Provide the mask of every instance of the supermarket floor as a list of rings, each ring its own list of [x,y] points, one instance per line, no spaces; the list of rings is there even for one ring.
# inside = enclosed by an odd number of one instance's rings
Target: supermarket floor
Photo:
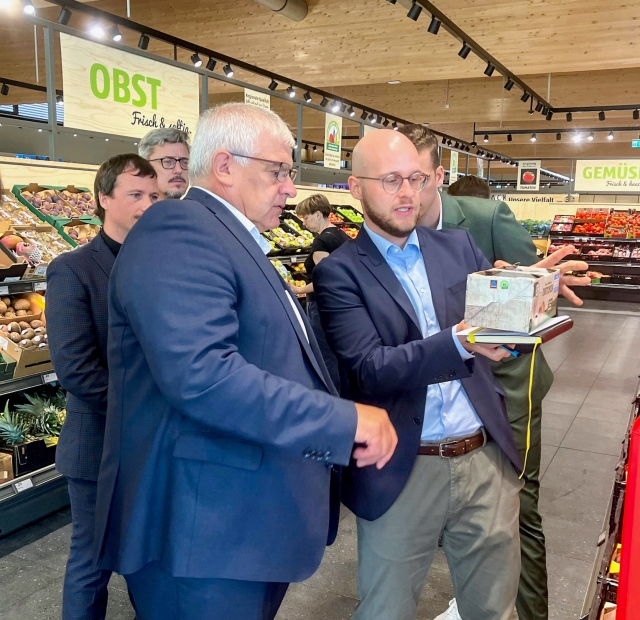
[[[572,311],[576,328],[545,347],[545,354],[556,375],[555,383],[544,404],[541,508],[548,540],[551,608],[551,618],[561,620],[578,618],[590,575],[598,537],[610,494],[617,457],[628,419],[640,368],[640,308],[635,305],[589,303],[585,311]],[[0,619],[5,620],[52,620],[60,617],[61,589],[70,531],[68,511],[63,511],[0,542]],[[357,605],[355,519],[345,510],[338,540],[327,552],[319,571],[306,583],[292,585],[277,620],[340,620],[350,618]],[[434,564],[419,610],[419,619],[430,619],[446,608],[451,594],[451,585],[446,562],[440,554]],[[122,620],[133,618],[122,578],[116,577],[112,581],[108,618]]]

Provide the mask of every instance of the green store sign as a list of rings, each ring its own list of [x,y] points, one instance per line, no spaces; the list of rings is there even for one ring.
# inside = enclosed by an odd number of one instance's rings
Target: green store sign
[[[577,160],[576,167],[575,190],[580,191],[591,191],[616,193],[621,192],[640,193],[640,159],[633,159],[629,160]]]

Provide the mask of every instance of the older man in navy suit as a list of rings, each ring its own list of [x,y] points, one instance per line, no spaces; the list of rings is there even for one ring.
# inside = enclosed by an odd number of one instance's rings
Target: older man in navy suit
[[[113,156],[101,166],[95,178],[96,214],[104,223],[100,233],[87,245],[57,257],[47,270],[47,323],[52,360],[60,383],[68,391],[67,416],[60,435],[56,458],[57,469],[67,478],[72,512],[72,528],[71,547],[65,575],[63,595],[63,620],[104,620],[106,611],[108,582],[112,571],[98,570],[92,566],[97,480],[103,446],[108,386],[107,344],[108,316],[107,295],[110,274],[121,245],[138,218],[158,197],[156,174],[151,164],[135,154]]]
[[[259,233],[277,226],[287,198],[295,196],[291,132],[275,113],[243,104],[228,104],[206,112],[199,122],[191,152],[190,175],[193,187],[183,201],[168,200],[157,203],[141,219],[122,248],[111,278],[109,304],[109,409],[98,489],[98,565],[125,575],[136,611],[141,620],[268,620],[274,617],[290,582],[306,579],[319,566],[329,533],[330,513],[329,490],[333,464],[347,464],[353,455],[360,466],[385,466],[398,441],[385,410],[338,399],[305,314],[265,255],[271,248]]]
[[[359,620],[409,620],[413,617],[440,539],[448,560],[461,617],[465,620],[509,620],[516,617],[515,603],[520,567],[518,520],[521,463],[507,418],[501,388],[493,377],[488,361],[510,356],[508,352],[495,346],[470,345],[456,335],[463,323],[467,274],[491,267],[466,231],[434,231],[416,226],[419,215],[419,193],[432,180],[421,169],[417,150],[404,135],[381,129],[364,137],[354,149],[350,190],[363,206],[365,223],[355,242],[343,245],[314,270],[314,282],[322,323],[342,369],[343,396],[386,408],[399,437],[398,449],[384,470],[350,467],[344,472],[343,501],[358,516],[358,580],[361,604],[353,617]]]

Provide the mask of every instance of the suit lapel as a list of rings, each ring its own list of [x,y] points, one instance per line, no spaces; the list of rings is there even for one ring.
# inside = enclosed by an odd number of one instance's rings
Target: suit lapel
[[[425,230],[418,227],[418,236],[421,250],[425,265],[435,311],[440,326],[446,325],[446,305],[445,294],[446,288],[443,270],[443,266],[439,256],[433,249],[433,244],[429,243],[428,235]]]
[[[361,261],[403,310],[421,334],[420,325],[414,308],[402,285],[395,274],[371,239],[363,227],[356,238],[356,242]]]
[[[446,229],[456,228],[469,229],[464,225],[466,217],[463,212],[457,201],[454,197],[443,192],[440,194],[442,202],[442,227]]]
[[[110,277],[111,272],[115,262],[116,258],[103,240],[101,234],[98,234],[91,242],[91,248],[93,251],[93,258],[95,260],[105,273],[107,277]]]
[[[184,199],[194,200],[201,203],[214,213],[216,217],[244,247],[261,270],[281,302],[302,347],[318,375],[329,390],[332,382],[328,383],[315,354],[300,325],[288,297],[297,303],[287,290],[286,284],[250,233],[234,215],[230,212],[228,208],[206,192],[193,187]],[[297,304],[300,315],[310,340],[313,336],[311,326],[307,320],[299,304]]]

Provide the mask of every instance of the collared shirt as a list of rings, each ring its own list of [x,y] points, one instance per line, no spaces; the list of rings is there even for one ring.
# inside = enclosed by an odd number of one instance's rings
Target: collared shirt
[[[439,190],[436,190],[438,200],[439,204],[439,219],[436,228],[438,230],[442,230],[443,224],[443,207],[442,202],[441,195]]]
[[[210,191],[200,186],[195,186],[196,189],[199,189],[209,194],[224,205],[245,228],[249,232],[265,255],[269,253],[272,249],[267,240],[263,238],[255,225],[242,213],[227,201]],[[285,292],[288,299],[301,327],[305,337],[309,340],[307,331],[299,311],[287,287],[285,285]]]
[[[365,222],[364,227],[375,245],[391,268],[406,292],[415,310],[423,337],[431,336],[441,331],[433,303],[431,290],[417,233],[413,231],[403,249],[371,231]],[[483,425],[460,381],[455,381],[428,385],[424,419],[421,439],[427,441],[469,435],[477,431]],[[464,349],[455,334],[455,325],[452,330],[452,338],[463,360],[474,357]]]

